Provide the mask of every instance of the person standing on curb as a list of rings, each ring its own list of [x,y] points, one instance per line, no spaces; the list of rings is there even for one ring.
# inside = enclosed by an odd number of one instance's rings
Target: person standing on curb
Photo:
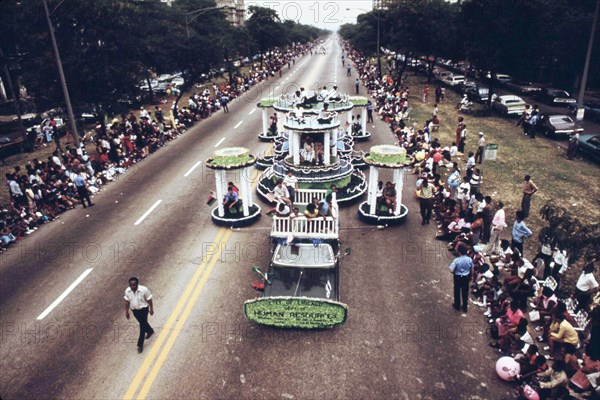
[[[433,200],[434,190],[433,186],[428,183],[427,177],[424,177],[421,183],[417,189],[419,193],[420,212],[422,219],[422,225],[429,224],[432,212],[433,204]]]
[[[373,103],[369,100],[368,99],[366,108],[367,110],[367,123],[373,123]]]
[[[83,208],[87,208],[86,204],[86,200],[89,207],[94,206],[89,196],[88,187],[86,179],[81,174],[76,174],[73,180],[78,193],[78,196],[83,207]]]
[[[516,211],[516,219],[513,225],[512,232],[512,239],[511,248],[519,250],[521,256],[522,258],[524,254],[523,245],[525,238],[528,238],[532,236],[532,232],[527,226],[524,221],[523,211]]]
[[[460,246],[458,249],[459,257],[455,258],[448,268],[453,275],[454,279],[454,302],[452,305],[455,310],[459,310],[462,308],[463,312],[467,312],[468,302],[468,296],[470,277],[474,267],[473,261],[467,254],[468,250],[466,246]],[[461,306],[461,296],[462,298],[462,307]]]
[[[229,98],[227,95],[223,95],[220,100],[221,105],[224,111],[224,113],[229,113],[228,102],[229,104]]]
[[[152,295],[148,288],[139,284],[139,280],[136,276],[129,279],[129,287],[125,290],[125,294],[124,298],[125,302],[125,313],[126,319],[130,320],[130,308],[140,325],[140,332],[137,344],[138,349],[138,353],[143,353],[143,348],[144,340],[149,339],[154,334],[154,330],[148,322],[148,314],[153,315],[154,311]]]
[[[530,175],[525,175],[524,179],[523,194],[521,206],[521,209],[523,213],[523,218],[527,218],[529,216],[531,203],[531,199],[534,193],[538,191],[538,187],[535,184],[531,179]]]

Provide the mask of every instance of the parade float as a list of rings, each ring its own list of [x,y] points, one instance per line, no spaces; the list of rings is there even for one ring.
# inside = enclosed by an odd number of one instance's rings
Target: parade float
[[[247,300],[244,304],[244,313],[247,319],[258,324],[281,328],[293,328],[310,329],[331,328],[342,324],[347,320],[348,306],[340,301],[340,262],[339,221],[338,210],[335,193],[331,193],[331,216],[310,218],[303,214],[286,216],[277,216],[273,218],[270,236],[270,263],[265,273],[256,266],[252,268],[262,276],[262,283],[256,284],[262,292],[256,299]],[[327,197],[327,190],[307,190],[299,189],[294,206],[303,209],[315,198],[321,201]]]
[[[369,169],[368,188],[368,196],[367,201],[361,203],[358,207],[358,214],[360,219],[364,222],[377,225],[391,225],[398,224],[404,221],[408,213],[408,208],[402,202],[402,195],[404,179],[404,168],[412,164],[414,160],[408,155],[403,147],[392,145],[381,145],[371,147],[370,152],[366,154],[363,159]],[[383,189],[378,187],[380,180],[380,171],[385,170],[392,171],[392,178],[391,183],[395,192],[395,200],[392,206],[385,201],[384,196],[378,196],[378,190],[380,193]]]
[[[216,150],[211,158],[206,161],[205,166],[215,172],[216,190],[210,194],[209,204],[216,202],[218,206],[212,210],[211,216],[212,222],[219,226],[225,226],[233,228],[247,226],[256,222],[261,216],[261,207],[253,202],[253,192],[251,186],[251,172],[253,167],[256,162],[256,158],[250,154],[248,149],[241,147],[230,147]],[[224,203],[224,199],[228,189],[228,173],[234,174],[239,177],[239,188],[236,187],[239,201],[231,207],[225,207]]]
[[[329,189],[334,185],[337,190],[337,201],[342,204],[358,199],[366,190],[366,179],[363,173],[353,166],[354,138],[342,124],[339,117],[340,112],[351,114],[355,101],[366,105],[366,99],[351,98],[345,95],[340,95],[335,100],[323,101],[316,94],[310,97],[312,102],[299,104],[293,96],[284,95],[275,100],[262,100],[257,104],[264,109],[272,108],[277,112],[285,114],[282,130],[274,141],[273,154],[260,158],[258,168],[264,169],[257,186],[257,191],[260,197],[267,202],[272,202],[269,195],[273,190],[277,181],[283,179],[289,171],[297,178],[301,189]],[[328,118],[323,118],[323,113],[327,114]],[[265,116],[266,112],[263,116],[263,126]]]

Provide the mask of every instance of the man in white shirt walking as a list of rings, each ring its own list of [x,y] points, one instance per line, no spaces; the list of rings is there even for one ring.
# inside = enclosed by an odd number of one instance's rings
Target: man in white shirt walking
[[[125,315],[127,319],[130,319],[130,308],[140,325],[140,332],[137,344],[138,349],[138,353],[143,353],[143,348],[144,340],[149,339],[155,332],[148,322],[148,314],[153,315],[154,313],[152,295],[148,288],[139,284],[139,280],[136,276],[129,279],[129,287],[125,290],[125,294],[124,298],[125,302]]]
[[[505,212],[503,209],[503,202],[498,202],[498,208],[494,215],[492,222],[492,226],[491,231],[489,243],[485,253],[486,254],[490,255],[496,252],[496,248],[499,244],[500,236],[503,230],[507,225],[505,221]]]

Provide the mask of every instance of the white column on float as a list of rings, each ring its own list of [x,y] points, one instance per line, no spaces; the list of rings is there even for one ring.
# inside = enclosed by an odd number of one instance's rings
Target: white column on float
[[[333,145],[330,150],[333,157],[337,157],[337,145],[339,133],[339,128],[335,128],[332,132],[332,139]]]
[[[324,133],[324,147],[323,145],[324,153],[324,164],[328,166],[331,162],[331,160],[329,148],[329,144],[331,136],[331,133],[332,132],[328,131]]]
[[[366,107],[362,107],[361,112],[361,127],[363,135],[365,135],[367,131],[367,111]]]
[[[286,156],[293,156],[294,154],[294,142],[292,139],[292,134],[288,132],[288,153],[283,155]]]
[[[247,190],[248,188],[247,194],[248,206],[251,207],[254,203],[253,199],[252,180],[252,167],[246,167],[245,170],[246,177],[245,179],[247,183]],[[257,179],[261,176],[259,174],[256,179]]]
[[[224,217],[224,210],[223,201],[225,193],[223,189],[224,185],[225,175],[224,170],[215,170],[216,192],[217,201],[218,207],[218,214],[220,217]]]
[[[240,176],[241,180],[240,185],[240,196],[243,200],[242,204],[243,214],[246,218],[249,214],[249,207],[251,203],[251,190],[250,181],[249,166],[242,169]]]
[[[263,135],[266,135],[268,132],[269,123],[268,118],[268,108],[262,108],[262,123]]]
[[[401,211],[402,196],[404,179],[404,168],[399,168],[394,170],[393,177],[395,185],[396,191],[396,206],[394,212],[395,216],[400,215]]]
[[[293,164],[295,165],[299,165],[300,163],[300,134],[297,132],[292,130],[289,132],[290,140],[293,141]]]
[[[369,183],[368,196],[369,214],[374,215],[376,214],[377,200],[377,189],[379,178],[379,173],[378,169],[374,166],[369,166]]]

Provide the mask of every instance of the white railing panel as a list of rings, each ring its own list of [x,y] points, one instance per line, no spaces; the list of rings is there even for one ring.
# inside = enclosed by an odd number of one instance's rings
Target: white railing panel
[[[321,218],[323,217],[312,218],[308,218],[301,216],[293,219],[286,217],[274,217],[272,225],[271,236],[274,237],[287,238],[291,236],[298,238],[309,238],[332,239],[337,239],[339,236],[337,220],[331,217]]]

